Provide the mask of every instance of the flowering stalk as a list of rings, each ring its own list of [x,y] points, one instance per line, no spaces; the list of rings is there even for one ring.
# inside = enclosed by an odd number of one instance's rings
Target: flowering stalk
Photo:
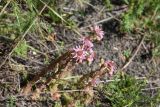
[[[32,87],[35,83],[36,81],[40,80],[40,78],[45,76],[46,74],[50,72],[56,68],[57,64],[62,64],[63,62],[63,61],[71,59],[70,55],[71,57],[71,51],[69,51],[65,53],[57,59],[53,61],[46,67],[41,70],[41,72],[40,72],[34,76],[32,80],[28,82],[27,86],[25,87],[23,87],[22,92],[22,93],[27,94],[31,92]]]
[[[107,75],[112,76],[115,70],[115,65],[113,61],[107,60],[109,61],[104,62],[101,66],[100,68],[95,71],[93,71],[87,74],[80,78],[80,79],[79,83],[83,84],[81,85],[85,87],[90,87],[95,85],[96,80],[100,78],[106,74],[109,74]],[[86,86],[85,84],[86,80],[88,82]]]
[[[93,71],[85,75],[83,75],[77,83],[78,83],[77,86],[77,87],[82,88],[84,89],[86,93],[84,93],[85,99],[88,99],[84,102],[87,104],[91,101],[94,95],[93,86],[96,86],[94,85],[98,84],[98,79],[99,79],[105,75],[107,73],[109,74],[110,73],[112,69],[110,68],[115,68],[114,65],[110,64],[112,62],[113,64],[113,61],[106,61],[108,62],[104,62],[100,67],[100,68],[95,71]]]

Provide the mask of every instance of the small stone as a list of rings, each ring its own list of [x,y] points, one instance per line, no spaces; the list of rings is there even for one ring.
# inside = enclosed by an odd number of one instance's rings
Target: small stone
[[[36,55],[37,54],[34,50],[33,53],[33,55]]]
[[[113,50],[118,51],[119,49],[117,47],[113,47]]]

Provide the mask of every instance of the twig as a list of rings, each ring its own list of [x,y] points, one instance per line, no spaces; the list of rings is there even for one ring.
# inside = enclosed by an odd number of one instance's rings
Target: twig
[[[128,9],[128,6],[126,5],[123,6],[115,9],[110,10],[106,10],[106,12],[110,12],[119,11],[123,10],[121,11],[125,10],[124,11]]]
[[[10,1],[7,1],[6,5],[4,6],[0,13],[0,17],[4,11],[7,7],[11,1],[12,0],[8,0]]]
[[[84,0],[83,2],[88,5],[92,7],[94,10],[98,10],[98,8],[97,8],[90,3]]]
[[[81,90],[67,90],[57,91],[55,92],[64,93],[77,92],[87,92],[89,90],[83,90],[85,89]],[[92,90],[92,91],[97,92],[96,90]]]
[[[139,51],[142,44],[144,40],[145,36],[144,34],[137,48],[136,49],[136,50],[132,56],[129,60],[120,70],[121,71],[123,71],[126,67],[130,66],[129,65],[135,57]]]
[[[106,22],[114,18],[113,15],[112,17],[106,18],[94,23],[95,24],[102,24],[100,23]],[[92,25],[94,24],[90,24],[90,25],[82,27],[80,28],[83,29],[93,26]]]
[[[111,17],[107,18],[106,18],[94,23],[95,24],[100,24],[104,22],[110,21],[111,19],[115,19],[119,21],[121,21],[115,17],[120,16],[118,15],[113,16],[111,13],[106,13]],[[92,25],[94,24],[90,24],[90,25],[82,27],[80,28],[83,29],[93,26]],[[125,7],[123,8],[121,8],[123,9],[127,8]],[[120,9],[120,10],[121,10],[121,9]]]
[[[160,87],[155,87],[151,88],[147,88],[141,89],[143,91],[151,90],[155,90],[160,89]]]
[[[80,75],[76,76],[72,76],[64,78],[62,78],[62,80],[66,80],[70,79],[81,78],[82,76],[83,75]]]
[[[107,83],[117,81],[121,81],[121,79],[117,79],[113,80],[108,80],[100,81],[100,83]],[[141,80],[148,79],[146,77],[135,77],[136,80]]]
[[[146,52],[148,53],[149,51],[145,45],[143,41],[142,45]]]

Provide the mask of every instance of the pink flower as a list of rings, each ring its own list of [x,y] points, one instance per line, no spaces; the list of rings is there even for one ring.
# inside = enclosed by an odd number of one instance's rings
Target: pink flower
[[[83,60],[86,59],[86,52],[83,47],[80,46],[76,46],[76,48],[73,48],[73,53],[72,54],[74,59],[75,57],[76,61],[82,63]]]
[[[93,61],[95,56],[95,53],[92,49],[92,47],[88,52],[87,60],[89,63],[90,65]]]
[[[105,67],[107,67],[109,71],[109,73],[107,73],[111,76],[112,76],[115,70],[115,66],[114,61],[111,61],[109,60],[104,63]]]
[[[91,42],[89,37],[84,37],[82,40],[84,48],[88,50],[89,49],[93,47],[94,46],[92,42]]]
[[[102,29],[103,28],[101,28],[97,25],[93,26],[95,27],[91,27],[91,30],[98,36],[96,37],[99,42],[102,38],[103,40],[104,32]]]

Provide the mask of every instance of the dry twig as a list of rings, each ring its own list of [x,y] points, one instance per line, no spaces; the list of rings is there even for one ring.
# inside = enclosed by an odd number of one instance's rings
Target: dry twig
[[[5,6],[4,6],[0,13],[0,17],[2,14],[10,3],[12,1],[10,0],[8,1],[7,2]]]
[[[135,57],[139,51],[143,42],[145,38],[145,36],[144,34],[141,40],[134,53],[127,63],[118,71],[122,71],[129,66],[129,65]]]

